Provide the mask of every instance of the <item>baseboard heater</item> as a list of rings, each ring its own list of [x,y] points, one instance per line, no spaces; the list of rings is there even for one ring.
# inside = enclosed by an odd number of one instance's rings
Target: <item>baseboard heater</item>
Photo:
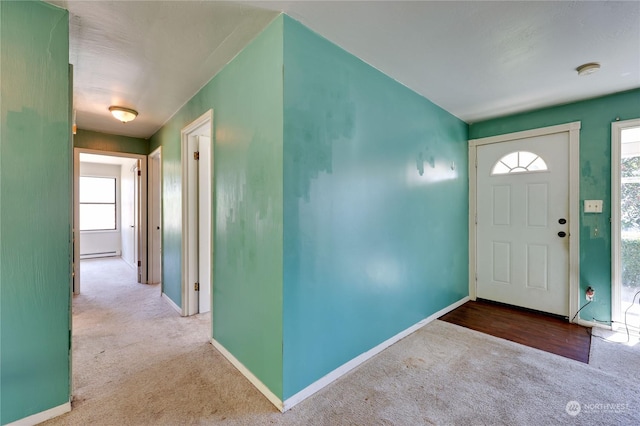
[[[120,256],[120,252],[118,251],[111,251],[107,252],[102,252],[90,253],[82,254],[80,255],[80,259],[100,258],[103,257],[111,257]]]

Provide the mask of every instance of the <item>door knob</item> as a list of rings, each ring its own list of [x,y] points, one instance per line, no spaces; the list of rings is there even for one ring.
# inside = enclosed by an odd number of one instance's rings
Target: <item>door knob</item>
[[[567,234],[563,231],[559,231],[557,235],[562,238],[566,236]]]
[[[566,224],[567,222],[568,221],[564,218],[562,218],[558,220],[559,224]]]

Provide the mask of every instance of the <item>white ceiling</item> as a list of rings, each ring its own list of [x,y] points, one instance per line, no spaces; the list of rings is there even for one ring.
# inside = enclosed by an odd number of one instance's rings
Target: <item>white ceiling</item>
[[[184,104],[277,16],[277,12],[262,10],[244,5],[210,1],[65,1],[49,1],[70,11],[70,61],[74,66],[74,106],[76,110],[76,122],[79,128],[121,135],[147,138],[153,134]],[[108,110],[112,104],[137,110],[139,114],[135,121],[124,124],[114,119]]]
[[[78,128],[148,138],[282,11],[467,122],[473,122],[488,118],[640,87],[640,2],[523,2],[448,1],[444,2],[358,1],[221,2],[215,1],[72,1],[50,1],[70,10],[71,16],[70,60],[74,65],[74,95]],[[115,104],[136,109],[141,113],[133,123],[121,124],[109,115],[108,107]],[[599,73],[579,78],[574,68],[589,61],[603,64]]]

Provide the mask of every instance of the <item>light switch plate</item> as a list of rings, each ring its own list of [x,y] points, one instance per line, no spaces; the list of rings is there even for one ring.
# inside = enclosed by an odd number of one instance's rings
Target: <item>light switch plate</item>
[[[584,212],[587,213],[602,213],[603,205],[603,200],[584,200]]]

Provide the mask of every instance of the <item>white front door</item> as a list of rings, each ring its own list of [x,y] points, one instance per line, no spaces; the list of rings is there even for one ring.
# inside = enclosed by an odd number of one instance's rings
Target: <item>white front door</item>
[[[477,173],[476,188],[477,222],[476,289],[478,298],[495,301],[565,316],[569,314],[569,132],[565,132],[477,146]]]

